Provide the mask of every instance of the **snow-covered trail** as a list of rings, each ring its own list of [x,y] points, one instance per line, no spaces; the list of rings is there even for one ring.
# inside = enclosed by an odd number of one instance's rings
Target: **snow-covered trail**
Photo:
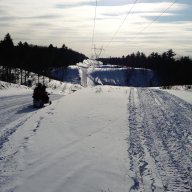
[[[23,124],[18,131],[15,132],[4,147],[0,167],[2,168],[1,177],[2,191],[27,192],[34,192],[38,191],[53,192],[65,191],[69,192],[76,191],[83,192],[100,191],[119,191],[126,192],[129,188],[127,181],[129,166],[127,155],[127,137],[128,133],[127,128],[127,89],[104,87],[98,87],[93,89],[89,88],[81,90],[65,97],[54,104],[43,109],[34,115]],[[132,182],[130,179],[130,186]]]
[[[33,114],[37,112],[37,109],[33,108],[32,103],[32,91],[28,93],[14,95],[0,96],[0,149],[3,144],[12,133],[16,131],[18,127],[19,127],[27,121]],[[52,94],[50,96],[51,101],[52,100],[56,100],[62,97],[62,95]],[[16,123],[12,126],[8,126],[12,123],[15,122],[16,121]],[[20,121],[15,120],[20,119]]]
[[[6,96],[0,96],[0,127],[1,129],[6,125],[19,118],[22,116],[23,116],[23,114],[35,111],[37,110],[32,107],[32,93],[26,93],[26,94]],[[53,94],[49,96],[51,100],[55,100],[61,98],[62,96],[63,95],[59,95]]]
[[[138,191],[173,191],[188,192],[192,191],[192,105],[191,105],[176,97],[159,90],[141,89],[136,89],[132,88],[130,92],[128,105],[129,115],[129,126],[130,134],[128,140],[130,143],[129,154],[131,169],[134,174],[133,176],[134,184],[131,189]]]
[[[162,192],[166,191],[179,192],[191,192],[192,186],[192,105],[164,91],[158,89],[136,88],[117,87],[107,86],[98,86],[91,88],[86,88],[69,95],[38,111],[19,125],[19,129],[10,136],[0,152],[0,191],[5,192],[65,192],[137,192]]]
[[[0,129],[1,129],[5,126],[23,115],[21,114],[24,113],[24,110],[29,111],[31,107],[32,111],[33,110],[32,105],[32,100],[31,93],[28,94],[20,95],[6,96],[0,97]]]

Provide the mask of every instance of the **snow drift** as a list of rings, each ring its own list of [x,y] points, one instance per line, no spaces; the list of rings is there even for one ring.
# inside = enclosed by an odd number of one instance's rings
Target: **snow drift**
[[[56,70],[53,71],[53,76],[56,77],[65,82],[80,84],[85,87],[90,86],[103,85],[124,86],[146,87],[153,86],[158,86],[159,84],[159,79],[157,74],[155,71],[144,69],[138,69],[122,67],[108,64],[109,65],[103,65],[103,63],[98,61],[87,59],[89,60],[85,60],[81,63],[77,63],[77,65],[75,66],[70,66],[66,69],[62,69]]]

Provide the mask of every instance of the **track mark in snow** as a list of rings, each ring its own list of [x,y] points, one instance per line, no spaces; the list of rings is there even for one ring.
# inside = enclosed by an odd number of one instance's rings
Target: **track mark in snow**
[[[6,143],[9,139],[9,138],[13,133],[17,131],[18,128],[24,124],[27,120],[31,118],[32,115],[29,116],[19,121],[19,123],[18,123],[11,128],[6,128],[6,129],[1,131],[2,133],[0,135],[0,149],[2,148],[4,143]]]
[[[101,93],[102,92],[102,88],[100,87],[96,87],[95,90],[96,93]]]
[[[35,131],[34,132],[38,131],[37,130],[40,126],[41,122],[44,118],[45,117],[40,117],[40,118],[37,122],[36,128],[34,129]]]
[[[48,110],[50,111],[47,112],[48,115],[54,115],[54,110],[56,109],[52,108]]]
[[[1,187],[6,186],[9,188],[5,191],[14,191],[14,188],[12,188],[17,181],[17,177],[18,173],[22,171],[23,165],[23,161],[22,157],[23,153],[26,148],[26,143],[28,142],[29,138],[28,136],[23,137],[22,142],[20,143],[15,143],[9,142],[10,138],[14,137],[14,133],[30,119],[33,114],[29,114],[31,115],[26,116],[22,119],[15,125],[10,128],[9,127],[5,129],[4,133],[1,135],[0,140],[0,167],[0,190],[1,192]],[[13,124],[9,125],[10,126]]]
[[[188,192],[192,191],[192,144],[191,137],[192,121],[191,116],[192,106],[180,99],[160,90],[138,89],[131,88],[130,92],[128,108],[129,114],[129,121],[130,135],[129,140],[130,144],[129,153],[131,166],[130,168],[133,173],[133,179],[134,183],[130,190],[147,191],[173,191]]]
[[[139,97],[137,91],[137,89],[132,88],[130,91],[128,108],[129,112],[129,120],[130,132],[130,136],[128,140],[130,143],[130,147],[128,151],[129,152],[130,162],[130,168],[133,173],[134,174],[132,178],[134,182],[133,186],[130,189],[130,191],[134,190],[145,191],[151,191],[151,189],[154,189],[155,177],[153,172],[151,169],[154,165],[153,161],[150,156],[148,150],[145,146],[146,139],[144,133],[144,114],[142,110],[141,109]],[[147,185],[146,186],[146,182],[151,183]]]
[[[52,112],[47,112],[47,114],[51,115],[55,114]]]

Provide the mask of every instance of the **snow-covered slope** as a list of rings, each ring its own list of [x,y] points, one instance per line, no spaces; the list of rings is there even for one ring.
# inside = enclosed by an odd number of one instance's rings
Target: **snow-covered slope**
[[[159,79],[157,74],[155,71],[144,69],[140,69],[128,68],[111,65],[104,65],[100,62],[93,60],[85,60],[81,63],[79,63],[75,66],[70,66],[66,69],[62,69],[56,70],[53,71],[53,76],[59,78],[65,82],[69,82],[73,83],[80,84],[85,87],[89,86],[104,85],[125,86],[134,86],[141,87],[158,86],[159,84]]]
[[[0,138],[6,138],[1,145],[0,156],[0,192],[34,192],[38,191],[45,192],[72,192],[76,191],[81,192],[111,192],[156,191],[160,192],[167,191],[172,191],[189,192],[192,188],[192,139],[191,135],[192,129],[192,105],[166,92],[159,89],[135,88],[104,86],[97,86],[92,88],[88,87],[67,95],[57,100],[51,105],[39,110],[29,110],[23,109],[18,111],[22,116],[11,123],[6,125],[6,129],[10,130],[14,129],[14,132],[7,132],[5,136]],[[0,107],[0,115],[5,108]],[[0,97],[2,105],[4,99]]]
[[[50,79],[49,78],[45,78],[44,81],[44,83],[46,86],[49,93],[59,94],[63,94],[63,95],[71,93],[78,90],[82,88],[83,87],[79,84],[76,84],[64,82],[59,81]],[[0,95],[10,95],[31,93],[32,95],[32,92],[36,85],[37,80],[32,80],[32,86],[28,87],[23,85],[15,84],[2,81],[0,81]],[[39,81],[41,83],[43,83],[43,81],[42,76]]]
[[[29,93],[29,92],[31,93],[32,91],[30,87],[29,89],[29,87],[17,84],[10,83],[2,81],[0,81],[0,96],[5,96],[12,95]]]
[[[52,76],[56,78],[57,79],[59,79],[64,82],[76,84],[80,84],[81,80],[80,79],[79,70],[77,66],[68,66],[67,68],[61,69],[58,70],[58,69],[53,70],[52,72]]]
[[[159,84],[158,76],[157,75],[154,71],[150,70],[143,69],[125,68],[120,67],[112,65],[104,65],[100,62],[91,60],[86,60],[82,63],[78,63],[77,66],[79,67],[79,71],[81,79],[81,85],[85,87],[87,86],[104,85],[126,86],[146,87],[153,86],[158,86]]]

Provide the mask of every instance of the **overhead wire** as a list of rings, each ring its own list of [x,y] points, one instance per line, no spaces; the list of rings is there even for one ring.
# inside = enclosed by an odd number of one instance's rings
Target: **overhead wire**
[[[118,33],[123,25],[130,14],[131,14],[132,10],[136,4],[138,0],[135,0],[131,7],[122,21],[117,29],[108,43],[106,47],[107,48],[108,48],[110,44],[111,44],[115,37]]]
[[[148,24],[133,37],[132,36],[132,40],[134,39],[144,31],[152,25],[156,21],[165,13],[179,0],[174,0],[163,12],[152,20],[153,21]],[[109,47],[109,46],[112,42],[115,37],[124,23],[128,16],[130,14],[133,8],[137,2],[136,0],[135,1],[130,10],[128,14],[128,15],[127,14],[123,21],[120,25],[116,32],[115,32],[113,36],[107,45],[105,49]]]
[[[95,12],[93,20],[94,25],[93,23],[93,27],[92,36],[92,41],[91,50],[92,50],[94,42],[95,30],[96,22],[97,8],[98,5],[97,0],[95,2]]]
[[[170,4],[163,12],[152,20],[152,22],[151,22],[145,26],[142,30],[137,33],[133,38],[135,38],[148,28],[160,18],[163,14],[167,12],[167,10],[168,10],[179,0],[176,0]]]

